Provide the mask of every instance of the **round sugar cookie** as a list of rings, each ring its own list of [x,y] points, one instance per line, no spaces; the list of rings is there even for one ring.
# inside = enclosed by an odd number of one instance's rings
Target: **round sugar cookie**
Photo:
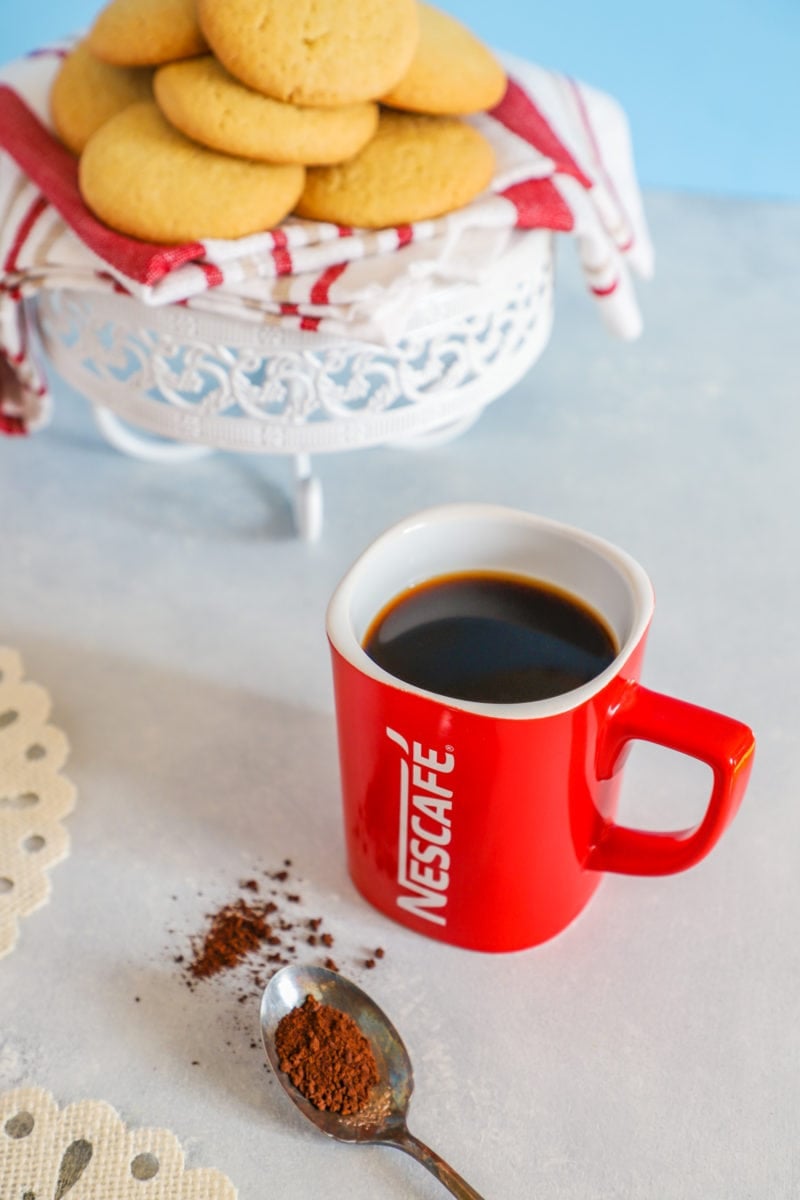
[[[54,79],[50,93],[50,112],[56,132],[61,141],[76,154],[80,154],[89,138],[101,125],[131,104],[152,98],[152,70],[148,68],[120,67],[103,62],[92,53],[86,41],[81,41],[64,59]]]
[[[302,190],[305,172],[303,166],[265,164],[221,154],[191,142],[167,122],[154,102],[135,104],[107,122],[89,139],[79,162],[79,187],[85,203],[104,223],[125,234],[151,241],[167,243],[193,242],[208,238],[236,238],[274,227],[291,211]]]
[[[378,122],[378,106],[371,101],[334,108],[301,107],[270,98],[240,84],[212,55],[166,64],[157,70],[154,85],[157,103],[168,120],[185,135],[209,147],[234,155],[278,163],[326,164],[344,161],[357,153],[375,133]]]
[[[481,133],[459,118],[401,113],[386,109],[382,111],[376,136],[349,163],[308,169],[304,190],[295,210],[302,217],[347,225],[376,228],[434,218],[466,205],[490,183],[494,167],[494,155],[491,145]]]
[[[222,0],[197,0],[199,22],[211,49],[231,74],[247,85],[277,99],[301,105],[338,106],[377,98],[395,85],[408,69],[418,40],[418,16],[416,0]]]
[[[507,86],[505,71],[489,48],[458,20],[434,6],[419,1],[420,39],[409,69],[397,85],[381,97],[382,103],[404,110],[433,114],[465,115],[487,110],[499,102]]]
[[[109,63],[125,66],[155,65],[204,53],[208,49],[197,22],[195,0],[110,0],[97,16],[88,34],[89,47],[97,57]]]

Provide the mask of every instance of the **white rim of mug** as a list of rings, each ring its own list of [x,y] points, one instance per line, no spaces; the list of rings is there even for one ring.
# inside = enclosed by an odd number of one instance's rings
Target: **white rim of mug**
[[[574,710],[596,695],[617,676],[647,631],[654,610],[654,594],[652,584],[646,572],[632,556],[611,542],[577,527],[516,508],[480,503],[454,503],[428,508],[410,515],[387,529],[369,544],[347,571],[332,594],[326,613],[326,631],[332,646],[360,672],[395,690],[423,697],[450,709],[503,719],[526,720],[549,717]],[[599,556],[612,566],[629,589],[634,611],[629,630],[611,664],[586,684],[548,699],[508,703],[496,703],[462,700],[416,686],[396,677],[377,664],[365,651],[355,632],[351,615],[352,605],[373,561],[385,552],[389,544],[419,531],[422,526],[456,521],[461,522],[494,520],[538,530],[561,537]],[[436,576],[429,572],[423,572],[409,580],[405,586],[412,587]],[[388,605],[401,589],[390,589],[383,602]],[[376,616],[381,610],[379,605],[372,615]]]

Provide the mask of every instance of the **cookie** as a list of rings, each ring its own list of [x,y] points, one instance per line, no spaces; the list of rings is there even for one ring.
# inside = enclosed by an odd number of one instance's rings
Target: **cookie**
[[[298,165],[271,165],[224,155],[191,142],[167,122],[154,102],[134,104],[107,122],[89,139],[79,162],[79,186],[85,202],[97,217],[116,230],[145,240],[168,243],[194,242],[207,238],[237,238],[276,226],[293,207],[302,191],[305,169]]]
[[[247,85],[274,98],[301,105],[336,106],[372,100],[390,90],[406,72],[418,41],[418,16],[416,0],[222,0],[197,0],[199,22],[211,49],[231,74]]]
[[[133,103],[153,98],[151,69],[118,67],[101,61],[93,55],[85,41],[78,44],[63,61],[54,79],[50,93],[50,113],[56,133],[62,142],[76,154],[80,154],[90,136],[109,119]]]
[[[278,163],[327,164],[340,162],[354,156],[374,134],[378,123],[378,106],[371,101],[335,108],[301,107],[270,98],[247,87],[233,78],[212,55],[161,66],[156,73],[154,85],[156,100],[167,119],[187,136],[209,147],[234,155]]]
[[[467,204],[489,184],[495,164],[491,145],[474,127],[456,117],[430,116],[402,113],[386,109],[381,114],[377,134],[356,157],[342,165],[310,168],[304,189],[295,211],[303,217],[346,225],[378,228],[437,217]]]
[[[458,20],[438,8],[419,2],[420,39],[408,71],[396,86],[381,97],[382,103],[404,110],[433,114],[465,115],[487,110],[499,102],[505,91],[507,82],[504,70],[489,48]]]
[[[89,47],[97,57],[112,64],[124,66],[138,66],[155,65],[204,53],[207,47],[198,24],[194,0],[111,0],[97,15],[88,35]]]

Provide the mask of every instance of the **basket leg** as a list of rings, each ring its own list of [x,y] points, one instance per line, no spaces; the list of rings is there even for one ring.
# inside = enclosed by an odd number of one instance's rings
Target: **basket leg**
[[[318,478],[313,475],[310,456],[305,453],[295,455],[293,460],[294,476],[293,514],[298,533],[304,541],[311,542],[318,540],[323,527],[323,501],[322,486]]]

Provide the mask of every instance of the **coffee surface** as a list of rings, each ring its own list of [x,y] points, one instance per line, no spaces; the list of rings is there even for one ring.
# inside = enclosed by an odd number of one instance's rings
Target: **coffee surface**
[[[394,677],[434,693],[458,699],[492,703],[519,703],[553,697],[570,691],[597,677],[614,659],[619,648],[604,621],[579,599],[546,583],[492,572],[444,575],[406,591],[389,603],[370,624],[363,647],[371,658]]]

